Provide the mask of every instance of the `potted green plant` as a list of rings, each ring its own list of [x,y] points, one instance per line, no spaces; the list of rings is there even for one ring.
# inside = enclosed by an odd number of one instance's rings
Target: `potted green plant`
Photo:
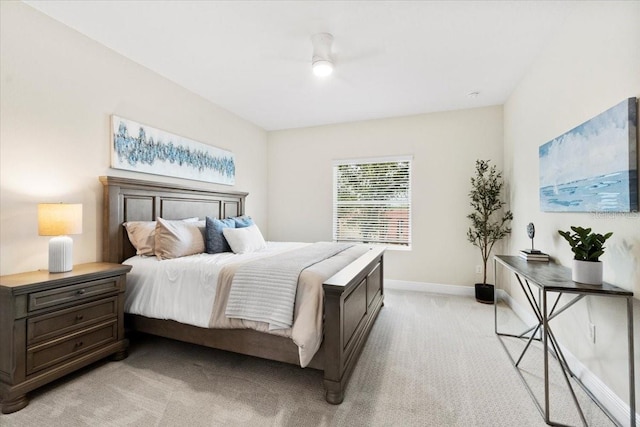
[[[604,254],[604,242],[611,237],[613,233],[609,232],[604,235],[592,232],[592,228],[585,228],[577,226],[571,226],[571,231],[566,231],[558,230],[558,232],[569,244],[574,255],[572,273],[572,280],[576,282],[587,284],[598,285],[602,285],[602,264],[599,260],[599,257]]]
[[[471,226],[468,230],[467,235],[469,241],[480,249],[483,263],[483,282],[475,284],[475,293],[477,301],[485,303],[494,303],[494,286],[487,283],[487,263],[495,243],[511,233],[509,223],[513,218],[513,213],[509,210],[501,212],[506,202],[502,201],[500,196],[503,186],[502,173],[496,170],[495,165],[490,165],[490,161],[477,160],[475,167],[475,176],[470,179],[472,188],[469,194],[472,213],[467,216],[471,221]]]

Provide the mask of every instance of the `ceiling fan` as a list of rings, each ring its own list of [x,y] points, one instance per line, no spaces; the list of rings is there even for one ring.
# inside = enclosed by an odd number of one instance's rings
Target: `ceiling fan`
[[[311,39],[313,47],[312,68],[314,74],[319,77],[326,77],[332,74],[334,66],[331,52],[331,48],[333,41],[333,36],[328,33],[319,33],[312,36]]]

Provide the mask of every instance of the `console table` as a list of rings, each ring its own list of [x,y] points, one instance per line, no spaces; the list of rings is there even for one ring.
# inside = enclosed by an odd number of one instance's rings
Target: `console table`
[[[537,320],[537,324],[518,335],[498,332],[497,304],[494,305],[495,332],[541,414],[548,425],[561,425],[550,420],[549,393],[549,350],[552,350],[558,362],[583,424],[588,425],[571,384],[569,377],[573,378],[611,419],[617,422],[595,397],[571,371],[551,328],[549,322],[587,295],[626,298],[627,316],[630,425],[635,427],[635,401],[633,315],[633,292],[605,283],[601,285],[589,285],[572,282],[570,269],[553,263],[539,262],[529,262],[517,256],[496,255],[494,259],[494,272],[496,272],[496,287],[498,283],[497,268],[499,264],[513,272]],[[539,403],[518,367],[520,362],[534,339],[542,342],[544,362],[544,407]],[[510,337],[528,340],[517,361],[512,356],[501,337]],[[560,298],[565,294],[573,295],[572,299],[560,306]],[[555,301],[550,302],[551,293],[556,294]],[[537,299],[533,288],[537,288]]]

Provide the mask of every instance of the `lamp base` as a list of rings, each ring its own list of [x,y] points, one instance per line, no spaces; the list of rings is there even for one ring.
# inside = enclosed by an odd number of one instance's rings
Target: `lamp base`
[[[49,244],[49,273],[55,273],[71,271],[73,266],[73,258],[72,254],[73,250],[73,240],[68,236],[57,236],[50,239]]]

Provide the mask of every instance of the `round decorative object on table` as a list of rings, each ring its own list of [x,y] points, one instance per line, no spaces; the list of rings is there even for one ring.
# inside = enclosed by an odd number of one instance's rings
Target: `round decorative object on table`
[[[527,253],[534,254],[541,253],[541,251],[534,249],[534,245],[535,227],[533,223],[532,222],[527,225],[527,234],[528,236],[531,240],[531,250],[526,251]]]
[[[534,238],[535,234],[535,227],[533,223],[529,223],[527,226],[527,233],[529,238],[532,239]]]

